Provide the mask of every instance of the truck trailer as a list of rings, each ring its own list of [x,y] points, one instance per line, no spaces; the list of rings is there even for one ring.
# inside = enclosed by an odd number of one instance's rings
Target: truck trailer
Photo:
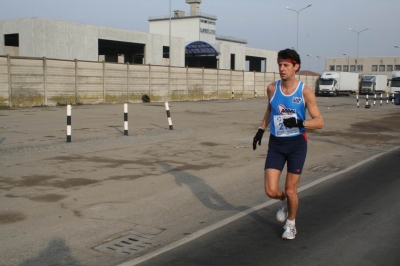
[[[341,72],[325,71],[319,79],[319,87],[317,95],[328,95],[337,96],[340,94],[350,95],[354,93],[358,90],[359,78],[359,74],[350,72]]]
[[[359,94],[369,94],[382,93],[386,92],[387,84],[387,75],[364,75],[362,78],[360,86]]]
[[[400,93],[400,71],[393,71],[392,74],[392,76],[390,88],[390,99],[392,99],[393,95],[396,96],[396,94]]]

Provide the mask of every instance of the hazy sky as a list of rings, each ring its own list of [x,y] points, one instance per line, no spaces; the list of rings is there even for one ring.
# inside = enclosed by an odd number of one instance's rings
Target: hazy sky
[[[400,46],[400,0],[282,0],[202,0],[200,7],[203,13],[217,16],[216,31],[218,35],[237,37],[248,41],[248,47],[278,51],[285,48],[296,47],[297,37],[297,13],[286,9],[285,5],[294,10],[299,10],[312,3],[312,6],[299,12],[299,28],[298,49],[301,56],[303,70],[322,71],[326,57],[343,57],[344,53],[351,57],[355,57],[357,53],[357,36],[359,36],[358,56],[400,56],[400,48],[394,48],[394,44]],[[168,16],[170,0],[0,0],[0,20],[34,17],[38,17],[138,31],[148,32],[148,17],[153,16]],[[182,0],[171,0],[171,10],[182,10],[189,14],[191,7]],[[361,31],[368,27],[371,28],[358,34],[349,30]]]

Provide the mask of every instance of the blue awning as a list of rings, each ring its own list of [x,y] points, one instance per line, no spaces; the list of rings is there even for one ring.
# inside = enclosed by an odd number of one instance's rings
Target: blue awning
[[[217,56],[219,53],[216,51],[214,47],[207,43],[202,41],[196,41],[188,44],[185,48],[185,54],[188,55],[198,56],[205,55],[212,55]]]

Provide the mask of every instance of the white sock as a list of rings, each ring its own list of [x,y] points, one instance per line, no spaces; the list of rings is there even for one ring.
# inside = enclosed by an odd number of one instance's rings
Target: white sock
[[[286,224],[295,225],[295,220],[296,219],[292,220],[287,219]]]

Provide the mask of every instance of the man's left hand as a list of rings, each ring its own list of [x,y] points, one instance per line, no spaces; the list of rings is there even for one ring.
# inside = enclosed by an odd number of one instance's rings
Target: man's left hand
[[[290,118],[283,119],[283,123],[285,127],[291,128],[295,127],[304,128],[304,120],[298,120],[294,117],[290,117]]]

